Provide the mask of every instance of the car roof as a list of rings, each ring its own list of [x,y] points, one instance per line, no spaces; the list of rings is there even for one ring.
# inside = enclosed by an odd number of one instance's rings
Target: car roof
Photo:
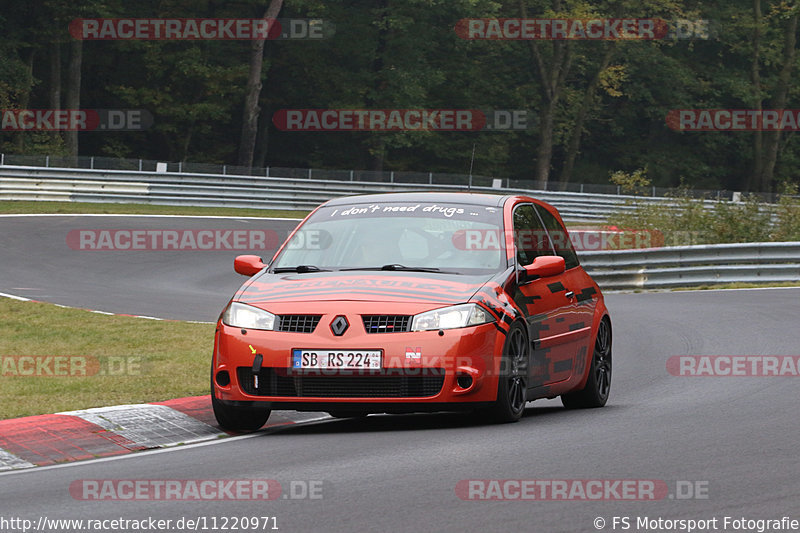
[[[333,199],[326,202],[325,206],[348,205],[367,203],[410,202],[427,202],[502,207],[511,194],[500,195],[481,193],[457,192],[402,192],[400,193],[384,193],[350,196]]]

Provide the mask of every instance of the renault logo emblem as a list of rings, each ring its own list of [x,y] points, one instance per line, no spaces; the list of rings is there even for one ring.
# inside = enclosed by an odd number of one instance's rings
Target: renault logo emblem
[[[345,316],[339,315],[330,323],[330,328],[334,335],[339,336],[343,335],[348,328],[349,324]]]

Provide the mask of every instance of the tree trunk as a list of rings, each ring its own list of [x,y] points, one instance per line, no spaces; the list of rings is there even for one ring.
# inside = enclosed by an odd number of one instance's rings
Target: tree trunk
[[[252,41],[250,59],[250,67],[244,105],[242,131],[238,159],[238,165],[250,168],[252,166],[256,139],[258,131],[258,122],[260,111],[258,103],[262,87],[261,78],[262,74],[265,39],[257,39]],[[276,19],[283,4],[283,0],[271,0],[264,16],[265,19]]]
[[[776,89],[774,98],[771,105],[774,109],[783,110],[786,106],[796,54],[798,15],[794,14],[788,22],[785,32],[785,36],[783,64]],[[760,183],[760,190],[764,192],[774,192],[774,171],[776,164],[783,131],[779,130],[768,132],[765,147],[765,156]]]
[[[537,150],[537,156],[534,188],[541,190],[546,190],[549,179],[553,150],[553,137],[555,106],[555,102],[551,100],[544,107],[540,115],[540,125],[539,129],[540,137],[539,144]]]
[[[80,109],[81,74],[82,58],[82,40],[75,39],[71,41],[70,46],[69,72],[67,82],[67,89],[65,107],[70,110],[75,110]],[[73,160],[73,166],[77,167],[78,163],[79,146],[78,141],[78,131],[68,131],[65,136],[68,153]]]
[[[265,120],[260,122],[257,138],[257,143],[254,152],[254,166],[257,167],[262,168],[266,166],[266,161],[269,145],[269,134],[270,120]]]
[[[374,58],[372,64],[372,70],[374,75],[373,92],[374,96],[368,94],[366,98],[366,108],[383,108],[383,102],[379,101],[378,97],[386,87],[387,83],[384,74],[385,63],[384,59],[388,47],[389,35],[389,30],[385,23],[387,16],[388,0],[379,0],[376,4],[376,10],[380,10],[380,26],[377,36],[377,40]],[[367,146],[370,170],[377,172],[383,171],[386,155],[386,132],[369,132]]]
[[[25,68],[25,76],[26,76],[24,92],[20,94],[19,103],[19,109],[27,109],[29,106],[31,92],[34,84],[33,69],[35,54],[35,49],[31,48],[24,60]],[[26,136],[22,135],[17,135],[15,139],[16,148],[19,153],[23,153],[25,149],[24,144]]]
[[[58,111],[61,107],[61,48],[60,43],[57,39],[53,44],[50,56],[50,73],[49,104],[51,110]],[[51,136],[54,141],[58,140],[60,136],[59,131],[53,131]]]
[[[553,137],[555,117],[560,99],[563,94],[565,79],[571,68],[572,55],[569,41],[553,40],[551,45],[553,50],[550,65],[546,65],[536,40],[530,40],[531,51],[539,74],[543,100],[544,104],[540,113],[540,125],[539,129],[540,137],[536,163],[535,186],[540,189],[546,189],[551,170],[554,144]],[[527,18],[527,10],[524,0],[520,0],[519,7],[522,18]],[[553,9],[557,12],[562,10],[561,0],[553,0]]]
[[[616,50],[616,43],[612,42],[607,48],[602,60],[599,68],[594,76],[587,86],[573,127],[564,165],[560,179],[563,188],[571,180],[571,176],[580,146],[585,121],[594,100],[597,89],[599,85],[602,73],[607,69]]]
[[[754,0],[754,21],[753,44],[753,55],[751,65],[751,79],[753,95],[753,108],[760,112],[763,108],[763,98],[761,93],[760,62],[761,29],[762,17],[761,0]],[[763,170],[763,132],[759,131],[755,131],[753,141],[753,168],[751,174],[747,177],[744,189],[749,191],[753,189],[755,183],[759,183],[761,174]]]

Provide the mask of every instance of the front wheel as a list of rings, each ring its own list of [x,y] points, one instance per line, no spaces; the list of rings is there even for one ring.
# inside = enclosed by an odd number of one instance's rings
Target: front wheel
[[[261,428],[267,422],[272,410],[252,407],[229,406],[216,399],[212,390],[212,407],[217,421],[221,428],[236,432],[255,431]]]
[[[226,405],[215,397],[213,378],[213,368],[212,370],[211,395],[213,413],[218,423],[222,429],[238,432],[255,431],[261,428],[267,422],[272,410],[253,407],[243,407]]]
[[[516,422],[522,417],[527,401],[527,374],[529,355],[529,345],[526,332],[521,322],[513,322],[507,334],[503,349],[503,353],[498,380],[498,389],[496,402],[484,413],[493,421],[501,423]]]
[[[562,404],[569,409],[592,408],[601,407],[605,405],[609,397],[612,371],[612,352],[611,348],[612,342],[611,327],[609,321],[604,318],[599,323],[589,375],[584,388],[578,391],[565,394],[561,396]]]

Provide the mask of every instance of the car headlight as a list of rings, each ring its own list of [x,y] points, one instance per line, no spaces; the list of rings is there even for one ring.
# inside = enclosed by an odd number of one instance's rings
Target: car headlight
[[[494,321],[494,318],[483,308],[476,304],[462,304],[454,306],[438,309],[415,315],[412,322],[411,331],[420,331],[461,328],[479,325]]]
[[[222,318],[223,323],[229,326],[238,328],[262,330],[273,330],[276,324],[276,316],[273,314],[258,308],[248,305],[236,302],[232,302],[223,313]]]

